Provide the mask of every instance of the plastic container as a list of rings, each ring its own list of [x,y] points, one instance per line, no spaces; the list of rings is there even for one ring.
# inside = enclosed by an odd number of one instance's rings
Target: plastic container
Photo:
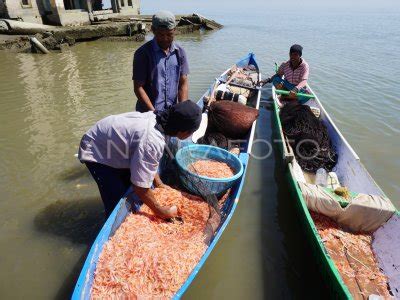
[[[240,103],[244,105],[246,105],[247,101],[247,98],[244,96],[243,95],[231,92],[225,84],[220,84],[217,89],[216,92],[216,100],[228,100]]]
[[[321,113],[320,109],[318,107],[314,107],[310,106],[311,111],[312,111],[316,118],[319,118]]]
[[[341,186],[336,173],[334,172],[330,172],[328,173],[327,182],[327,187],[332,189],[334,190]]]
[[[315,185],[317,185],[321,186],[326,187],[327,183],[327,178],[328,176],[326,170],[323,168],[319,168],[316,173],[315,181]]]
[[[179,149],[175,157],[178,167],[180,181],[185,188],[193,194],[202,196],[211,194],[220,195],[227,191],[230,188],[239,180],[243,173],[243,165],[237,156],[223,149],[214,146],[193,144]],[[212,178],[196,174],[188,170],[189,165],[199,160],[204,160],[206,159],[215,160],[227,163],[234,171],[234,176],[227,178]]]
[[[240,103],[246,105],[247,101],[247,98],[242,95],[233,93],[229,91],[226,91],[218,90],[216,94],[216,100],[227,100]]]

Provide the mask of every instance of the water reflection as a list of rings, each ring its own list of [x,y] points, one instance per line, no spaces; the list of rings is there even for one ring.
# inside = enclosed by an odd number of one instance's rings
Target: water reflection
[[[65,66],[62,73],[63,77],[67,78],[61,78],[66,84],[67,89],[68,93],[68,98],[71,100],[67,102],[67,107],[72,110],[74,110],[68,114],[72,114],[82,110],[82,102],[84,102],[86,96],[83,87],[82,89],[82,84],[83,80],[81,80],[80,75],[80,68],[79,68],[82,64],[79,63],[77,55],[72,51],[68,51],[64,53],[63,60],[65,62]]]
[[[20,73],[21,85],[23,88],[26,101],[24,104],[23,109],[27,114],[24,121],[30,125],[25,129],[29,130],[26,134],[28,138],[28,150],[33,156],[37,156],[46,151],[46,145],[49,144],[51,145],[55,143],[54,132],[48,117],[50,113],[54,113],[52,109],[53,101],[53,89],[51,85],[53,81],[51,77],[52,72],[49,69],[49,65],[42,63],[40,58],[34,55],[24,55],[22,54],[17,56]]]
[[[99,197],[93,197],[91,198],[58,200],[41,210],[36,216],[34,220],[34,224],[36,229],[44,233],[50,234],[66,238],[74,243],[91,245],[99,230],[104,222],[104,211],[99,204]]]
[[[69,182],[70,181],[75,181],[77,180],[85,177],[90,178],[90,173],[87,168],[83,165],[75,165],[75,166],[67,168],[67,169],[62,171],[58,176],[59,179],[65,181]]]

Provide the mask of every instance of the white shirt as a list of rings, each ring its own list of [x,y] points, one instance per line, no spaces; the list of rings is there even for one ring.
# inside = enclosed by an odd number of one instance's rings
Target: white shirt
[[[145,188],[150,188],[158,169],[159,163],[162,157],[166,141],[165,135],[156,128],[156,115],[152,112],[141,113],[139,112],[130,112],[122,114],[109,116],[99,121],[83,135],[79,150],[79,158],[81,162],[89,161],[106,165],[115,168],[119,168],[130,169],[131,175],[131,181],[134,185]]]

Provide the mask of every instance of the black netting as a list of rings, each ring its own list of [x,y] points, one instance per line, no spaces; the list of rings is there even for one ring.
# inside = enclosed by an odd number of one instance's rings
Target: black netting
[[[323,168],[328,171],[331,171],[336,164],[338,156],[330,140],[326,126],[314,115],[309,106],[295,103],[288,103],[280,110],[280,117],[284,133],[288,139],[294,151],[297,161],[304,171],[315,172],[320,168]]]
[[[217,132],[206,132],[206,133],[203,137],[198,140],[198,143],[201,144],[217,146],[224,149],[228,149],[228,138],[221,133]]]

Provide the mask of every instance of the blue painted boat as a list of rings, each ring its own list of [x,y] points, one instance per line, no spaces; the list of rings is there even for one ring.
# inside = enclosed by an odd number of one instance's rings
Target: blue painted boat
[[[82,269],[71,298],[75,300],[80,299],[90,299],[91,289],[98,260],[104,245],[120,226],[129,212],[139,210],[141,202],[133,193],[130,189],[125,196],[120,201],[102,228],[93,244]],[[221,222],[207,249],[184,283],[174,296],[173,299],[180,299],[195,278],[219,240],[223,232],[229,223],[237,206],[244,183],[249,159],[250,152],[254,137],[256,122],[255,120],[245,142],[241,144],[241,150],[239,158],[243,165],[244,170],[243,175],[239,181],[233,186],[229,197],[221,210],[222,215]],[[236,66],[242,68],[250,65],[254,66],[257,73],[257,81],[261,80],[261,75],[254,54],[250,53],[245,57],[237,62]],[[252,95],[248,98],[247,105],[257,108],[259,108],[261,92],[259,89],[253,89]],[[227,81],[228,73],[231,69],[228,69],[215,80],[209,89],[198,102],[198,106],[203,106],[203,97],[209,95],[214,83],[222,83]]]

